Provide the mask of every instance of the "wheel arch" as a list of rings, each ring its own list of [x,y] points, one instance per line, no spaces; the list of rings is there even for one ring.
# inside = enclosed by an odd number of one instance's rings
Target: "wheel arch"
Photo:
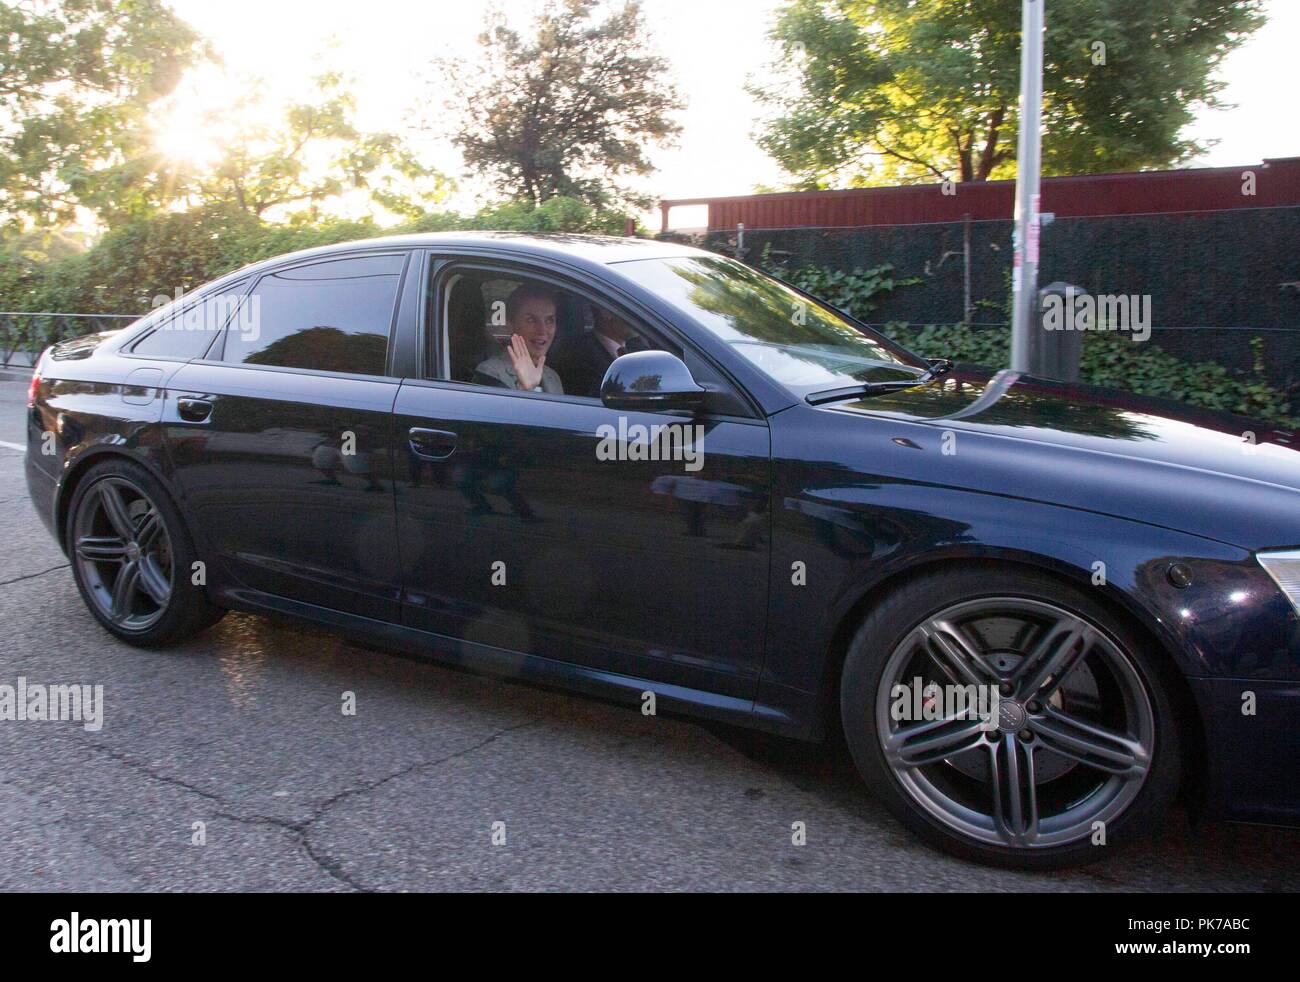
[[[85,449],[68,465],[59,482],[55,505],[55,527],[59,546],[67,555],[67,522],[69,509],[78,487],[92,468],[101,463],[112,461],[123,461],[139,466],[150,474],[161,486],[173,505],[185,520],[187,531],[193,539],[193,533],[185,511],[166,476],[156,464],[145,455],[134,454],[116,445],[97,445]]]

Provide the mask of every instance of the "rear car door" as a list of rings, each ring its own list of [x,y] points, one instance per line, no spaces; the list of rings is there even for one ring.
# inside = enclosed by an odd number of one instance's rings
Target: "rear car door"
[[[391,414],[399,383],[389,372],[400,285],[410,254],[391,250],[329,255],[280,266],[262,274],[205,358],[188,363],[169,381],[163,424],[178,486],[206,551],[223,565],[221,581],[233,586],[378,619],[398,621],[399,576],[393,515]]]
[[[765,638],[768,555],[769,436],[765,421],[756,416],[709,412],[693,420],[684,414],[619,412],[605,407],[597,398],[490,387],[467,382],[474,358],[462,361],[447,337],[493,345],[491,310],[513,279],[558,290],[561,319],[586,301],[609,303],[588,288],[504,264],[434,263],[427,296],[425,377],[404,380],[395,409],[395,437],[408,443],[397,463],[396,493],[407,624],[448,636],[748,701],[754,694]],[[610,459],[600,448],[609,432],[668,423],[700,425],[704,451],[693,461]],[[706,366],[692,353],[686,359],[699,378]],[[638,320],[634,325],[646,337],[655,332]],[[670,346],[660,332],[654,346]],[[560,334],[581,325],[561,323]]]

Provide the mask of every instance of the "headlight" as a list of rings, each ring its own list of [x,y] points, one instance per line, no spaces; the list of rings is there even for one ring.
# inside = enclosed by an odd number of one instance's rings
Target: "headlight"
[[[1257,554],[1258,561],[1287,597],[1296,611],[1300,614],[1300,550],[1290,550]]]

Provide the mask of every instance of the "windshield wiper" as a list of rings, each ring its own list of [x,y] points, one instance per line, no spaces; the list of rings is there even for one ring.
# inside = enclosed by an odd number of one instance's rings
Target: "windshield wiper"
[[[928,359],[931,369],[912,378],[862,382],[851,386],[814,392],[805,397],[805,401],[811,405],[818,405],[841,400],[900,391],[925,383],[951,370],[952,362],[947,359]]]

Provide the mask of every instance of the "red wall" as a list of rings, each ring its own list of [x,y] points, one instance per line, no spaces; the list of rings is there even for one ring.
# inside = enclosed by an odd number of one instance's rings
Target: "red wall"
[[[660,203],[667,231],[667,209],[677,205],[709,205],[708,230],[729,230],[741,222],[748,228],[838,227],[958,221],[969,215],[973,220],[1008,219],[1013,217],[1015,186],[1013,181],[956,184],[954,195],[944,195],[940,184],[830,191],[796,192],[719,198],[666,200]],[[1233,167],[1105,174],[1043,179],[1041,210],[1062,217],[1213,211],[1241,208],[1300,205],[1300,157],[1266,160],[1261,164]],[[1255,173],[1255,196],[1242,195],[1244,172]]]

